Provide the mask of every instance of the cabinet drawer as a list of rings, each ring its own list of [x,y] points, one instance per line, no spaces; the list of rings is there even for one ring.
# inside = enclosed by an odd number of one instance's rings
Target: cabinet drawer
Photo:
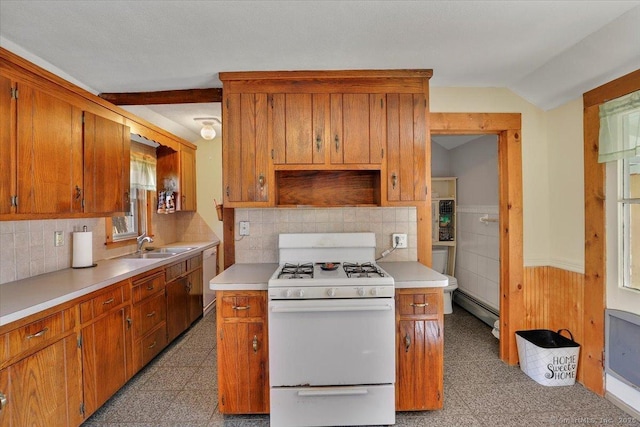
[[[265,317],[265,295],[261,294],[248,295],[242,294],[230,294],[223,292],[219,308],[221,311],[222,318],[246,318]]]
[[[185,260],[180,262],[176,263],[169,266],[165,269],[165,274],[166,282],[169,282],[182,275],[186,272],[186,264]]]
[[[166,299],[164,293],[159,293],[154,297],[146,300],[141,303],[134,305],[133,309],[134,323],[134,339],[137,339],[141,337],[160,323],[164,322],[166,319]]]
[[[442,297],[441,293],[423,292],[413,292],[411,293],[398,293],[396,296],[396,310],[400,316],[408,315],[431,316],[436,316],[440,310],[440,304]]]
[[[167,336],[166,323],[163,322],[157,326],[158,327],[137,343],[137,348],[136,350],[137,354],[138,366],[141,367],[145,365],[150,361],[166,347],[167,343]]]
[[[81,323],[84,323],[107,312],[113,308],[118,306],[124,302],[130,297],[127,291],[128,287],[124,281],[123,284],[106,292],[100,294],[87,301],[80,304]]]
[[[75,309],[71,309],[62,311],[30,323],[22,327],[9,332],[0,336],[0,366],[8,360],[30,349],[42,346],[46,342],[50,342],[58,339],[73,330],[76,322]]]
[[[187,262],[187,271],[191,271],[198,268],[202,266],[202,255],[198,255],[188,259]]]
[[[164,272],[161,271],[153,275],[139,280],[136,280],[133,284],[133,303],[136,303],[164,289],[165,285],[165,277]]]

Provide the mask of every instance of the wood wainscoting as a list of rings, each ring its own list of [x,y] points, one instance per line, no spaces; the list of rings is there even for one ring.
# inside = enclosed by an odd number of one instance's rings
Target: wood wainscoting
[[[549,329],[555,331],[562,329],[570,330],[576,342],[582,345],[585,341],[584,326],[584,274],[549,266],[524,267],[524,289],[525,329]],[[578,381],[582,382],[584,365],[581,361],[584,352],[581,350],[578,365]]]

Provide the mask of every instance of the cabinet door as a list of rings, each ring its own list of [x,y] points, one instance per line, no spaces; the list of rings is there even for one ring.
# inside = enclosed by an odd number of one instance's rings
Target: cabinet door
[[[83,129],[84,159],[84,211],[90,213],[111,213],[128,211],[130,180],[130,132],[129,127],[85,111]]]
[[[427,133],[426,122],[426,97],[422,94],[387,94],[387,200],[391,202],[401,202],[422,201],[426,200],[427,167],[426,162]]]
[[[129,380],[133,371],[131,345],[131,332],[129,318],[129,307],[125,306],[118,309],[111,310],[94,322],[82,328],[82,349],[85,410],[87,417],[103,404]]]
[[[269,188],[271,177],[269,164],[267,120],[267,94],[230,94],[225,97],[225,115],[228,119],[223,129],[225,143],[223,147],[225,203],[229,207],[267,206],[269,199]]]
[[[429,410],[442,408],[443,402],[443,384],[442,333],[438,320],[400,320],[398,325],[397,346],[396,410]]]
[[[82,111],[74,106],[49,93],[31,87],[27,84],[18,83],[17,120],[17,213],[49,214],[82,212],[81,190],[83,186]]]
[[[202,268],[192,271],[188,276],[188,323],[191,324],[201,316],[203,312],[203,281]]]
[[[80,425],[82,421],[80,407],[82,400],[82,390],[80,378],[80,360],[75,333],[39,351],[0,371],[0,393],[6,397],[7,404],[0,412],[0,427],[40,426],[63,427]]]
[[[167,322],[168,341],[170,342],[187,329],[190,324],[188,317],[188,306],[189,302],[188,287],[188,277],[185,276],[171,282],[167,283],[166,287],[167,297],[167,312],[166,316]]]
[[[219,404],[221,413],[230,414],[267,413],[269,409],[269,393],[267,365],[267,336],[264,322],[241,322],[232,321],[219,324],[218,339],[218,369],[219,391]]]
[[[0,75],[0,184],[0,214],[7,214],[15,212],[13,198],[16,194],[16,145],[15,135],[16,125],[14,89],[14,84],[8,77]]]
[[[298,93],[296,94],[275,94],[269,95],[271,132],[273,144],[273,158],[274,164],[325,164],[325,148],[327,144],[325,127],[329,117],[329,94]]]
[[[180,202],[179,210],[184,211],[196,211],[197,206],[196,201],[196,150],[186,146],[181,146],[180,153]]]

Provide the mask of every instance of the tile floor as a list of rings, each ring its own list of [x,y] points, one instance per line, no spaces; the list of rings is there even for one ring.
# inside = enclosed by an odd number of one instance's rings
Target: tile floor
[[[528,377],[516,366],[509,366],[498,360],[498,342],[490,333],[490,328],[456,305],[453,314],[445,316],[445,407],[442,411],[397,413],[396,426],[485,426],[489,427],[514,426],[583,425],[595,426],[630,425],[640,426],[640,421],[632,419],[609,402],[578,385],[563,387],[547,387],[539,385]],[[82,427],[265,427],[269,425],[268,416],[224,416],[217,411],[217,386],[214,311],[197,323],[163,352],[84,423]]]

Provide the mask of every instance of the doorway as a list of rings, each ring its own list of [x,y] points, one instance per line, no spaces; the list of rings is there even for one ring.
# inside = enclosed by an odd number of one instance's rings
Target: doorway
[[[498,141],[499,238],[500,258],[500,358],[511,365],[517,363],[518,357],[514,331],[524,328],[523,259],[522,179],[521,128],[521,113],[430,113],[430,128],[432,137],[439,135],[497,135]]]

